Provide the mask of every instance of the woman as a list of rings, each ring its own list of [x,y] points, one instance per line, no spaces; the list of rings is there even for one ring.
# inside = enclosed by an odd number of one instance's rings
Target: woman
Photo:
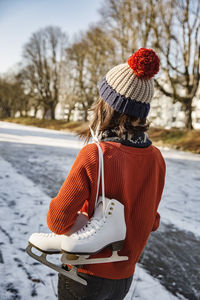
[[[146,133],[149,127],[146,118],[150,108],[150,103],[153,97],[153,76],[159,71],[159,58],[153,50],[141,48],[128,59],[127,63],[116,66],[107,73],[100,86],[100,99],[93,107],[93,116],[91,122],[91,127],[95,132],[100,123],[99,135],[100,145],[103,152],[105,183],[105,195],[110,199],[116,199],[123,204],[126,224],[126,236],[122,248],[118,254],[130,258],[126,261],[98,264],[84,265],[79,271],[80,276],[87,280],[88,285],[84,286],[59,274],[58,289],[58,299],[124,299],[130,287],[135,267],[146,244],[151,231],[155,231],[159,227],[160,216],[157,210],[164,187],[165,171],[165,162],[159,150],[153,146]],[[79,153],[68,176],[56,197],[51,201],[47,217],[47,222],[50,230],[60,235],[66,234],[75,222],[78,210],[87,214],[89,219],[94,215],[97,188],[98,166],[98,148],[94,142],[85,146]],[[106,247],[92,257],[107,257],[111,255],[112,251],[110,247]],[[86,140],[87,143],[91,137],[91,133],[88,129]]]

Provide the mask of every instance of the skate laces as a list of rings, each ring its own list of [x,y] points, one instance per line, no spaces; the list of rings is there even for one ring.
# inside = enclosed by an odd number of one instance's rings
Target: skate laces
[[[95,210],[99,203],[98,200],[99,192],[100,180],[101,178],[102,184],[102,193],[103,211],[103,219],[105,222],[105,210],[106,206],[105,199],[104,174],[104,167],[103,154],[99,141],[98,137],[99,135],[100,125],[100,121],[97,126],[96,132],[94,133],[93,129],[89,126],[93,141],[97,145],[98,149],[99,161],[98,176],[97,187],[97,191],[95,205]]]
[[[95,134],[94,132],[90,125],[89,126],[90,131],[92,136],[93,142],[100,144],[99,143],[99,139],[98,139],[100,127],[100,123],[98,123],[97,128]]]
[[[39,233],[39,235],[43,237],[52,238],[57,236],[58,235],[52,232],[50,233]]]
[[[72,235],[75,238],[81,239],[88,238],[94,234],[99,230],[100,230],[104,222],[104,220],[103,219],[99,220],[98,219],[93,217],[93,218],[90,219],[87,224],[82,227],[82,228]]]

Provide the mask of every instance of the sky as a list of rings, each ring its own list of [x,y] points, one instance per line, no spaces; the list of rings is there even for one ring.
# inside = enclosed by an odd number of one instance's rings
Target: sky
[[[98,21],[99,19],[98,9],[99,9],[103,0],[0,0],[0,37],[1,41],[0,52],[0,73],[11,71],[21,59],[23,45],[28,41],[32,33],[43,27],[50,25],[54,25],[58,26],[71,37],[76,33],[77,33],[81,30],[83,31],[88,29],[89,25]]]

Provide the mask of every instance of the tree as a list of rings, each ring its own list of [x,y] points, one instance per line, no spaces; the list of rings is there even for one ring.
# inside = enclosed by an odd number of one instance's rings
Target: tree
[[[13,92],[12,85],[7,82],[6,80],[1,78],[0,81],[0,116],[3,117],[11,117],[12,115],[13,97]]]
[[[92,87],[92,94],[94,95],[95,101],[98,96],[98,86],[101,81],[109,69],[116,64],[116,58],[115,45],[112,40],[109,34],[101,29],[101,28],[97,26],[92,26],[86,33],[84,39],[85,43],[87,47],[87,72],[89,81]]]
[[[71,76],[71,80],[73,80],[74,84],[74,91],[77,98],[77,102],[80,102],[83,106],[84,109],[90,105],[91,100],[91,96],[88,90],[85,85],[85,79],[86,73],[85,69],[86,59],[86,46],[84,42],[82,41],[78,41],[80,42],[75,42],[72,46],[66,49],[67,57],[71,62],[72,66],[71,73],[70,71]],[[87,115],[85,115],[85,120],[87,120]]]
[[[71,62],[71,78],[74,82],[74,92],[77,102],[81,103],[84,113],[84,120],[87,121],[88,115],[88,110],[91,106],[93,102],[97,99],[98,95],[98,85],[103,78],[106,72],[108,71],[112,64],[113,59],[115,59],[115,50],[114,45],[112,41],[107,34],[102,29],[97,26],[90,28],[86,33],[81,35],[78,41],[74,42],[71,46],[67,48],[67,60]]]
[[[29,99],[26,94],[23,86],[18,77],[18,75],[17,75],[10,77],[0,78],[0,116],[3,117],[15,117],[16,112],[20,112],[20,116],[26,116],[28,112],[29,108]]]
[[[37,104],[39,100],[44,112],[42,117],[45,117],[48,110],[50,109],[51,119],[55,119],[55,109],[57,104],[59,100],[60,86],[60,79],[62,75],[62,70],[64,62],[64,50],[67,44],[67,37],[65,33],[63,33],[59,27],[49,26],[34,33],[33,33],[28,43],[24,45],[23,56],[25,58],[26,66],[24,69],[24,76],[28,82],[30,92],[33,97],[35,96]]]
[[[177,1],[171,0],[159,1],[159,3],[155,0],[150,0],[151,4],[151,8],[154,15],[152,21],[152,25],[154,33],[154,40],[153,45],[159,50],[162,61],[161,67],[163,72],[168,80],[168,84],[169,88],[162,84],[156,79],[156,85],[163,94],[172,98],[175,103],[177,101],[182,103],[186,117],[186,128],[192,129],[192,101],[196,94],[199,85],[200,73],[200,67],[199,63],[200,57],[200,1],[186,0]],[[166,15],[166,9],[168,13]]]
[[[151,22],[152,14],[149,1],[134,0],[105,0],[101,6],[100,13],[102,17],[102,23],[106,29],[106,31],[110,33],[111,38],[114,40],[119,54],[119,58],[118,62],[126,61],[132,52],[133,54],[138,48],[143,47],[147,47],[150,39],[151,26]]]
[[[74,110],[76,102],[78,102],[78,99],[76,95],[75,89],[76,83],[74,79],[73,81],[72,75],[73,74],[69,71],[73,69],[73,64],[68,60],[66,60],[65,68],[63,69],[64,75],[61,79],[61,89],[60,102],[63,108],[65,115],[66,117],[67,115],[67,122],[69,122],[71,118],[72,111]]]
[[[185,123],[187,128],[192,129],[192,101],[196,94],[199,83],[199,75],[200,71],[199,67],[200,53],[200,0],[148,0],[144,1],[136,0],[105,0],[100,11],[107,29],[116,43],[119,52],[121,56],[120,61],[125,61],[131,53],[141,47],[150,47],[156,49],[161,59],[161,72],[168,84],[164,86],[160,81],[156,80],[156,86],[162,93],[172,98],[174,102],[179,101],[183,105],[186,117]]]

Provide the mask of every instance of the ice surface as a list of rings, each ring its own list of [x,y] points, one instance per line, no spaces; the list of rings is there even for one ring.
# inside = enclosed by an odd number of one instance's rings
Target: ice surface
[[[174,296],[170,293],[161,285],[159,281],[151,276],[138,264],[137,264],[134,275],[133,282],[130,289],[128,294],[127,295],[124,300],[130,300],[134,299],[145,300],[166,300],[185,299],[184,297],[180,297],[178,298]]]
[[[200,214],[196,212],[200,211],[200,155],[180,151],[160,149],[161,150],[166,162],[166,181],[161,203],[160,202],[159,211],[163,222],[167,223],[171,223],[178,227],[185,230],[193,232],[195,235],[200,236]]]

